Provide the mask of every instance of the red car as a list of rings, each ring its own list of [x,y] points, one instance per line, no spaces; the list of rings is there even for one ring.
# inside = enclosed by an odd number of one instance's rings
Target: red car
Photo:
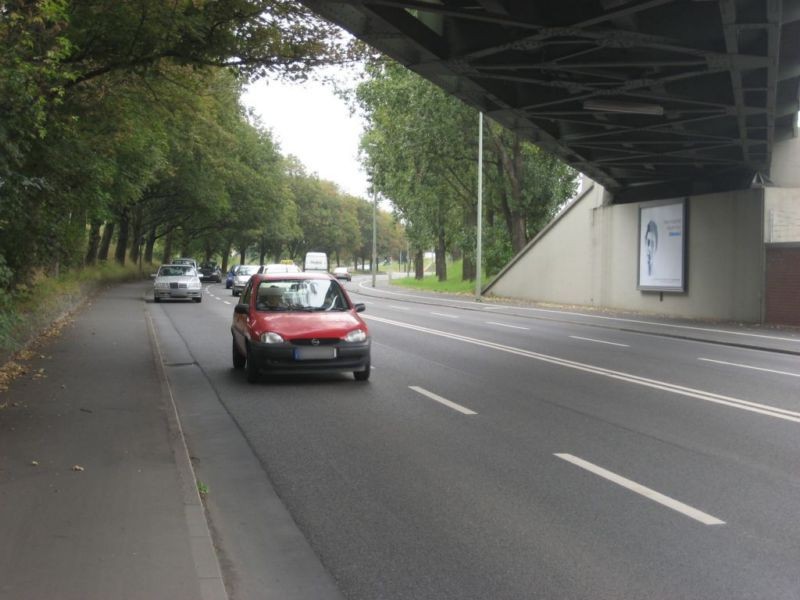
[[[371,341],[367,325],[358,314],[365,309],[364,304],[353,304],[344,288],[328,273],[300,273],[258,274],[251,276],[234,310],[232,328],[232,356],[234,369],[246,369],[247,379],[250,383],[257,382],[261,373],[330,372],[352,371],[356,380],[365,381],[370,377],[370,357]]]

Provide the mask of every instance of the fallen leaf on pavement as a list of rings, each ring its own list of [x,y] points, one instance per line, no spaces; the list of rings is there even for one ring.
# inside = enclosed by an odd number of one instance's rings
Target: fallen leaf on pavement
[[[35,460],[32,460],[30,464],[33,466],[39,466],[39,462]]]
[[[85,471],[84,467],[83,467],[79,465],[75,465],[72,467],[72,471],[81,472]]]

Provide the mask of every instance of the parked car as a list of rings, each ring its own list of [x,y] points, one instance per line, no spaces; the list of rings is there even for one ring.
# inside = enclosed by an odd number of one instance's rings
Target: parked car
[[[233,281],[237,270],[240,265],[235,265],[230,269],[226,275],[226,289],[231,289],[233,285]]]
[[[237,269],[233,279],[232,290],[232,295],[237,296],[241,293],[247,284],[251,276],[259,272],[260,265],[240,265]]]
[[[346,267],[336,267],[333,271],[333,275],[338,279],[342,279],[347,281],[351,281],[351,275]]]
[[[352,371],[356,380],[364,381],[370,378],[371,339],[367,325],[358,314],[365,309],[364,304],[353,304],[346,291],[332,275],[320,273],[293,273],[278,275],[256,274],[250,278],[234,311],[232,327],[232,361],[235,369],[245,369],[248,382],[256,382],[262,373],[333,372]]]
[[[177,264],[189,265],[193,267],[196,271],[198,269],[198,265],[195,259],[189,258],[185,258],[181,257],[181,258],[172,259],[171,264],[179,265]]]
[[[222,281],[222,273],[218,265],[213,262],[208,262],[201,265],[199,269],[199,274],[202,281],[213,281],[219,283]]]
[[[297,273],[301,272],[299,267],[292,263],[277,263],[275,264],[269,264],[261,266],[258,272],[260,274],[269,274],[292,273]]]
[[[202,301],[202,285],[196,269],[189,264],[169,264],[162,265],[154,276],[154,285],[153,290],[155,302],[159,302],[163,299],[190,299],[198,303]]]

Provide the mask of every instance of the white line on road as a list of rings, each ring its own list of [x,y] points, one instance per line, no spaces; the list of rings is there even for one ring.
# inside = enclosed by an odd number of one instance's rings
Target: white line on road
[[[410,389],[435,401],[466,415],[476,415],[477,413],[473,411],[424,389],[417,386],[409,386]]]
[[[789,410],[723,395],[618,371],[505,345],[448,332],[365,314],[365,318],[391,325],[483,347],[569,368],[663,391],[735,408],[797,423],[800,423],[800,412]]]
[[[618,343],[600,340],[589,338],[577,336],[568,336],[573,339],[588,341],[605,344],[623,347],[629,347],[629,345],[627,344]]]
[[[459,319],[460,317],[455,315],[442,313],[435,312],[431,312],[430,314],[438,316],[443,317],[454,319]]]
[[[568,454],[555,453],[555,456],[582,468],[671,509],[683,514],[706,525],[721,525],[726,523],[715,517],[642,485],[575,456]]]
[[[764,368],[741,364],[705,358],[698,358],[698,360],[708,362],[725,365],[761,371],[795,377],[800,377],[800,373],[796,373],[783,371]]]
[[[231,305],[231,302],[228,301],[224,301],[224,304],[229,305]]]
[[[568,315],[582,317],[590,319],[625,322],[668,328],[691,330],[772,340],[800,344],[800,337],[791,338],[723,329],[708,328],[670,323],[655,322],[619,317],[613,317],[568,311],[509,305],[498,305],[496,306],[484,306],[483,310],[494,310],[503,309],[545,313],[557,315]],[[432,297],[389,291],[382,288],[381,292],[392,295],[430,301]],[[476,301],[467,301],[448,298],[446,301],[455,304],[476,305]]]
[[[526,327],[517,326],[499,322],[485,322],[488,324],[511,328],[522,330],[530,330],[528,329],[530,328]]]
[[[388,304],[389,308],[393,308],[399,310],[406,311],[410,311],[411,309],[407,307],[403,307],[395,305],[389,305]]]

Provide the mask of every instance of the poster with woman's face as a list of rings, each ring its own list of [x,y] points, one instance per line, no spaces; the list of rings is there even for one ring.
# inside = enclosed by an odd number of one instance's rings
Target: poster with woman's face
[[[685,201],[640,207],[639,236],[639,266],[638,289],[657,291],[685,291],[684,269],[685,261]]]

